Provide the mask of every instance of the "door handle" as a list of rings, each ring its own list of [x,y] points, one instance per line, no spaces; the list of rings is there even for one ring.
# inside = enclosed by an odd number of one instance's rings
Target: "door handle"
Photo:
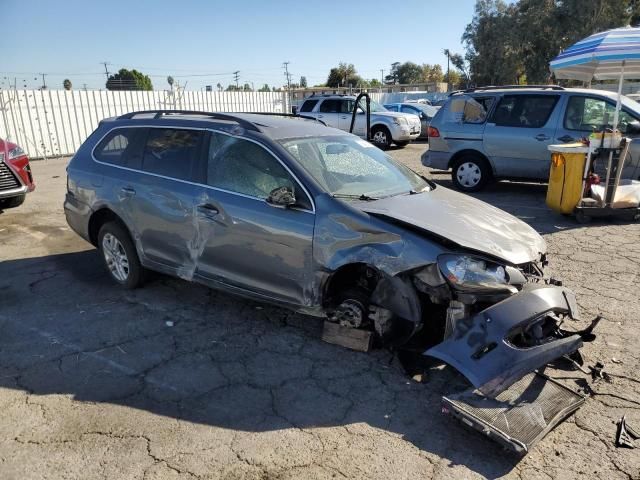
[[[544,141],[549,139],[550,137],[545,134],[539,134],[535,136],[535,139],[539,141]]]
[[[570,142],[574,140],[574,138],[568,135],[564,135],[564,136],[558,138],[558,140],[563,142],[566,143]]]
[[[202,214],[204,217],[209,218],[213,218],[219,214],[219,212],[218,208],[213,205],[209,204],[201,204],[203,205],[198,205],[197,208],[198,212]]]
[[[135,189],[131,187],[123,187],[122,186],[121,191],[125,196],[134,196],[136,193]]]

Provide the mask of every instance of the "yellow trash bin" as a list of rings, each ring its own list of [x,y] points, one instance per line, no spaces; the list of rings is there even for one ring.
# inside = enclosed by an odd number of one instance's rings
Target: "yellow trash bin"
[[[546,204],[554,211],[565,214],[572,213],[582,197],[582,184],[586,159],[588,151],[588,147],[581,143],[574,144],[552,145],[547,147],[551,154],[551,163],[547,193],[546,198]]]

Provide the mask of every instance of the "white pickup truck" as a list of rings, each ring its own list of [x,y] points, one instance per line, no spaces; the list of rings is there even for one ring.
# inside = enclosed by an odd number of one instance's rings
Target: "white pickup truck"
[[[372,142],[383,149],[389,148],[393,143],[400,147],[404,147],[411,141],[419,137],[421,130],[420,118],[416,115],[389,111],[375,101],[371,100],[370,105],[370,116],[371,138]],[[314,95],[304,100],[298,112],[303,115],[320,119],[329,126],[349,132],[356,96],[338,95]],[[365,113],[366,105],[365,100],[361,98],[357,111],[353,133],[363,138],[366,138],[366,117]]]

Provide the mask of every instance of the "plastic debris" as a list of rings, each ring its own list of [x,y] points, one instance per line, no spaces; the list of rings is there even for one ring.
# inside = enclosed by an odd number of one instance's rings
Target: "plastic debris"
[[[167,327],[172,327],[174,326],[174,322],[172,321],[166,321],[165,324]]]
[[[640,439],[640,435],[632,428],[626,423],[626,417],[622,415],[622,418],[618,421],[617,425],[616,444],[617,447],[629,448],[633,449],[635,446],[634,440]]]

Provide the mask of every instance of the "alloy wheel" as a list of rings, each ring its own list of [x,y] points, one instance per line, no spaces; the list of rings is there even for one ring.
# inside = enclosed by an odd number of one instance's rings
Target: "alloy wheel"
[[[107,266],[114,278],[121,282],[125,282],[129,275],[129,260],[122,244],[112,233],[106,233],[103,238],[102,243],[102,248]]]

